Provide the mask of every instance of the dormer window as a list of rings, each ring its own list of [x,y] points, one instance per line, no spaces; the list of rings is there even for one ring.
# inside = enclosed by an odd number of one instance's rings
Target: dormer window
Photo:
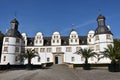
[[[57,40],[57,43],[59,43],[59,40]]]
[[[55,43],[55,40],[53,40],[53,43]]]
[[[71,44],[73,41],[73,39],[71,39]]]

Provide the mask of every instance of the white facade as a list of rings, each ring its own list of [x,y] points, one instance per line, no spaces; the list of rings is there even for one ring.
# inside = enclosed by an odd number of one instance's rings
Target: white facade
[[[8,33],[8,35],[4,37],[2,51],[1,64],[9,64],[7,63],[14,64],[20,64],[20,61],[16,59],[18,58],[16,56],[22,53],[22,49],[24,48],[25,50],[30,49],[35,49],[36,53],[37,51],[39,55],[39,57],[37,57],[33,58],[31,63],[34,64],[40,64],[53,62],[55,64],[63,64],[67,63],[80,64],[84,63],[85,59],[80,55],[75,53],[77,51],[81,49],[81,48],[85,49],[83,48],[91,49],[95,52],[99,54],[102,54],[99,52],[104,51],[104,48],[107,48],[107,45],[113,44],[113,36],[110,30],[109,29],[111,28],[107,28],[105,24],[105,17],[101,15],[99,15],[97,19],[98,23],[98,26],[96,30],[90,30],[87,35],[88,36],[79,36],[79,34],[74,30],[72,30],[68,36],[61,36],[59,32],[54,32],[51,36],[47,37],[42,34],[42,32],[40,32],[36,33],[35,37],[33,38],[28,37],[26,33],[22,33],[22,38],[20,36],[19,38],[15,36],[13,37],[12,33],[10,36]],[[110,60],[106,58],[104,58],[99,61],[98,60],[98,56],[95,57],[97,58],[91,57],[93,58],[89,58],[88,62],[91,63],[99,64],[104,63],[110,63]],[[18,25],[18,23],[17,21],[13,21],[12,24],[14,24],[14,23]],[[18,27],[14,26],[11,28],[16,30],[17,28]],[[24,64],[27,64],[27,60],[26,61],[25,59]],[[23,39],[24,41],[24,45],[22,40]],[[13,31],[8,32],[9,33]],[[19,43],[18,41],[19,39]]]
[[[10,37],[4,37],[3,42],[2,53],[1,60],[1,64],[9,64],[7,63],[12,64],[20,64],[20,61],[18,60],[18,56],[22,51],[23,44],[22,43],[21,45],[22,41],[20,38]]]

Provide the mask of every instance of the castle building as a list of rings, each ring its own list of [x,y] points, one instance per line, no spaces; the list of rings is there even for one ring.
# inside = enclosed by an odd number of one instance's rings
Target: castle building
[[[113,35],[109,28],[106,26],[105,22],[105,18],[104,16],[100,14],[97,18],[98,27],[97,27],[95,31],[94,30],[90,30],[86,36],[79,36],[77,32],[73,29],[71,30],[70,35],[66,36],[61,36],[59,32],[54,32],[51,37],[50,35],[49,37],[43,36],[42,32],[40,32],[36,33],[35,37],[28,37],[26,33],[22,33],[22,35],[19,33],[18,28],[18,21],[15,19],[11,21],[11,28],[6,34],[3,41],[2,56],[1,60],[1,64],[8,64],[6,63],[14,64],[18,64],[22,63],[18,60],[17,59],[17,55],[21,54],[23,49],[27,50],[28,49],[35,49],[35,50],[39,55],[39,57],[36,57],[32,59],[32,64],[40,64],[53,62],[55,64],[62,64],[69,63],[76,64],[80,64],[84,63],[84,59],[81,55],[77,54],[74,53],[82,48],[92,49],[95,52],[99,54],[102,54],[99,52],[104,51],[104,48],[107,48],[107,45],[113,45]],[[98,62],[98,57],[94,58],[95,57],[91,57],[90,59],[89,57],[89,63],[93,63],[97,64],[104,63],[110,63],[110,61],[108,58],[104,58],[99,61]],[[27,64],[27,60],[26,61],[25,59],[24,64]]]

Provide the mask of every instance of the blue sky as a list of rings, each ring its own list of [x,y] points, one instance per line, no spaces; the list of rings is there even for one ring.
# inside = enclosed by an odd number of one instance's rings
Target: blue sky
[[[53,32],[58,31],[59,31],[61,35],[66,36],[64,35],[69,35],[71,29],[73,28],[77,31],[79,35],[87,35],[88,31],[90,30],[94,30],[97,28],[97,24],[96,19],[100,13],[102,13],[106,18],[106,25],[109,25],[111,28],[112,33],[113,33],[115,38],[120,38],[120,9],[119,11],[120,5],[120,0],[0,0],[0,30],[4,33],[6,33],[6,30],[10,28],[10,21],[15,17],[15,13],[16,13],[16,17],[20,24],[19,26],[19,30],[21,33],[26,32],[29,37],[33,37],[35,36],[37,32],[42,32],[44,36],[51,36]],[[101,9],[101,12],[98,10]],[[74,26],[71,25],[74,24]]]

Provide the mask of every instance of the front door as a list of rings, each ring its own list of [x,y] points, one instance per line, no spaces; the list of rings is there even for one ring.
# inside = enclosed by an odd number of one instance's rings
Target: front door
[[[55,64],[62,64],[62,56],[58,55],[59,56],[55,56]]]
[[[56,64],[64,64],[64,53],[62,52],[60,53],[53,53],[53,63]]]

